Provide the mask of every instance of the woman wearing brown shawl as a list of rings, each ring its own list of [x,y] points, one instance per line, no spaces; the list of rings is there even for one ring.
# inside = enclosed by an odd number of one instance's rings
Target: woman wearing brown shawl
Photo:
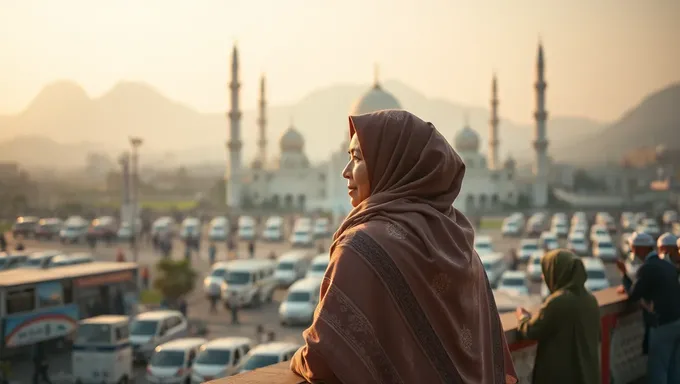
[[[350,117],[350,161],[342,175],[347,179],[353,209],[334,236],[329,266],[325,274],[313,323],[303,334],[306,343],[291,360],[291,369],[311,382],[358,384],[381,383],[388,384],[451,383],[490,384],[518,382],[515,373],[491,290],[479,258],[473,249],[474,232],[469,221],[451,205],[461,189],[465,168],[461,159],[434,126],[405,111],[390,110]]]
[[[598,302],[592,294],[587,291],[584,285],[588,276],[582,261],[569,250],[559,249],[547,253],[540,261],[545,282],[551,293],[545,301],[541,309],[532,315],[520,307],[517,312],[519,334],[526,339],[538,341],[532,383],[537,384],[595,384],[601,382],[599,346],[600,336],[600,314]]]

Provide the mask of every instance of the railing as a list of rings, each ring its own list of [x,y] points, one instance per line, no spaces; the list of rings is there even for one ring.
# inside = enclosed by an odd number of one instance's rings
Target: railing
[[[642,356],[642,343],[644,331],[640,311],[637,305],[626,302],[626,296],[616,292],[613,288],[594,293],[600,305],[602,334],[601,346],[602,384],[617,383],[631,383],[644,376],[646,365],[646,356]],[[516,370],[520,378],[520,383],[530,383],[536,351],[536,343],[518,340],[516,329],[517,324],[514,312],[501,315],[506,337],[512,354]],[[243,374],[209,382],[213,384],[298,384],[306,382],[290,371],[288,362],[284,362]]]

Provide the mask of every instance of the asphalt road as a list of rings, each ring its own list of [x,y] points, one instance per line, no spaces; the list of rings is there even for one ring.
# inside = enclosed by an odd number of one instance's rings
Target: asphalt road
[[[230,314],[222,307],[218,307],[218,313],[214,314],[209,313],[209,305],[202,292],[202,285],[198,284],[189,301],[188,317],[204,320],[208,326],[209,333],[208,338],[232,336],[255,337],[255,327],[260,324],[267,330],[275,331],[276,339],[302,343],[301,333],[305,327],[284,327],[279,324],[278,315],[278,307],[285,294],[283,290],[277,291],[271,303],[265,303],[254,309],[242,309],[239,315],[241,325],[230,325]],[[494,248],[497,252],[507,253],[511,248],[518,248],[520,239],[502,238],[497,230],[481,230],[480,234],[491,235]],[[61,249],[67,252],[75,252],[90,251],[85,245],[69,245],[63,246],[57,242],[38,242],[28,239],[25,243],[27,249]],[[68,352],[50,356],[50,371],[59,376],[68,378],[71,364]],[[192,263],[199,274],[199,283],[210,270],[207,254],[208,240],[203,240],[200,252],[192,256]],[[255,252],[257,258],[267,258],[272,251],[278,256],[291,248],[288,243],[271,243],[257,242]],[[129,246],[125,244],[115,245],[108,247],[100,244],[93,252],[97,260],[114,261],[118,246],[125,251],[127,259],[131,260]],[[16,363],[13,369],[13,379],[20,383],[30,383],[32,371],[30,361]],[[138,263],[142,264],[153,265],[160,257],[148,243],[140,246]],[[613,286],[619,284],[618,272],[613,264],[608,264],[606,273]],[[184,245],[178,241],[174,244],[172,257],[178,259],[184,257]],[[144,367],[135,367],[136,383],[146,383]],[[218,260],[226,260],[226,244],[218,244]],[[247,243],[241,242],[238,250],[240,257],[247,257]],[[540,294],[540,283],[530,283],[530,289],[533,294]],[[318,243],[327,247],[330,243],[329,238]]]

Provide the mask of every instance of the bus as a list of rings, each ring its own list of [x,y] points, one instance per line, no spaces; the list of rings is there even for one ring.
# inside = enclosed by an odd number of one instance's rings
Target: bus
[[[105,314],[134,315],[137,307],[137,283],[138,265],[134,263],[95,262],[52,269],[17,269],[2,272],[0,280],[0,323],[2,335],[0,342],[0,353],[13,348],[32,345],[39,342],[70,337],[77,327],[79,320]]]

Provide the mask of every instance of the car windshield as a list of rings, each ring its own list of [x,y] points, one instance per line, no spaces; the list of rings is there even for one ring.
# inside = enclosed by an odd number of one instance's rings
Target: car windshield
[[[277,269],[283,271],[289,271],[293,270],[295,265],[293,263],[289,262],[280,262],[278,265]]]
[[[66,230],[69,231],[77,231],[81,229],[82,227],[83,226],[73,225],[68,225],[67,227],[66,225]]]
[[[587,270],[587,279],[606,279],[606,276],[604,271],[602,270]]]
[[[266,227],[266,230],[269,231],[278,231],[279,227],[280,226],[274,225],[270,225]]]
[[[130,327],[130,334],[137,336],[151,336],[155,335],[158,323],[157,321],[143,320],[137,320],[133,321]]]
[[[0,258],[0,268],[1,270],[6,263],[6,261],[7,259],[3,257],[4,258]]]
[[[211,276],[214,277],[223,278],[226,274],[226,269],[222,268],[217,268],[219,269],[215,269],[211,272]]]
[[[83,324],[78,327],[77,331],[76,344],[105,344],[110,343],[110,339],[111,331],[110,325],[94,324]]]
[[[523,250],[538,250],[538,245],[533,243],[529,243],[531,244],[523,244],[522,247]]]
[[[491,270],[493,268],[493,264],[490,262],[483,262],[483,268],[487,271]]]
[[[292,291],[294,292],[289,292],[286,301],[291,302],[309,302],[311,297],[310,293],[306,292],[302,292],[298,291],[299,292]]]
[[[610,243],[604,242],[600,243],[598,243],[598,248],[611,248],[614,246]]]
[[[198,354],[195,362],[196,364],[219,365],[225,365],[230,362],[231,356],[231,350],[210,349],[206,349]]]
[[[149,363],[149,365],[156,367],[180,367],[184,365],[184,361],[185,355],[184,351],[161,350],[153,354]]]
[[[492,244],[483,242],[481,243],[476,243],[475,246],[476,249],[485,250],[487,250],[491,249],[491,245]]]
[[[536,265],[541,265],[541,258],[537,257],[535,258],[533,258],[533,264]]]
[[[323,263],[318,263],[313,265],[312,264],[311,270],[317,272],[323,272],[327,269],[328,265],[329,264]]]
[[[34,267],[36,267],[42,265],[43,261],[43,258],[29,258],[25,264],[25,266]]]
[[[36,222],[26,221],[24,222],[16,223],[15,226],[16,229],[29,229],[35,226]]]
[[[252,230],[252,227],[250,226],[244,225],[239,228],[239,231],[244,232],[248,232]]]
[[[584,239],[576,238],[569,241],[573,244],[579,244],[579,245],[584,243]]]
[[[279,357],[275,355],[266,355],[258,354],[256,355],[251,355],[247,360],[243,366],[243,370],[252,370],[275,364],[279,362]]]
[[[248,272],[228,271],[225,277],[225,280],[228,284],[239,285],[247,284],[250,280],[250,275]]]
[[[503,281],[503,285],[507,286],[520,287],[525,285],[525,281],[523,279],[519,278],[504,278]]]
[[[294,234],[294,236],[299,237],[303,237],[308,235],[308,232],[306,231],[296,231]]]

